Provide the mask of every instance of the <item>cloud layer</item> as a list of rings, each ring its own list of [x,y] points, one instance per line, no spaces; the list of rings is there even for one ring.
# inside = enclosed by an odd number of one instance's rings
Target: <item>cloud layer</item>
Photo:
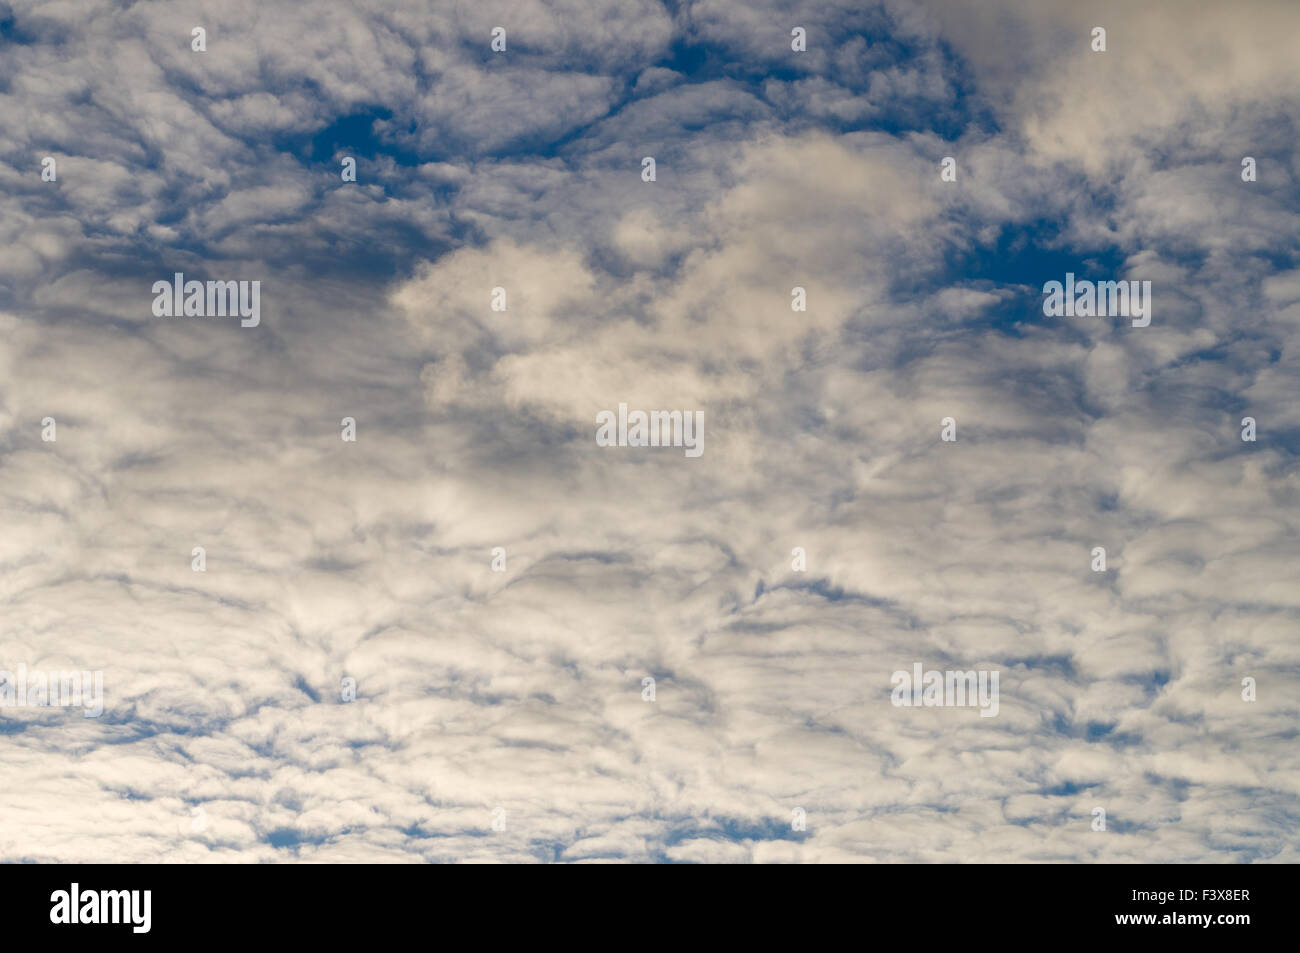
[[[1297,862],[1300,674],[1300,219],[1295,5],[1258,0],[1238,5],[969,3],[482,3],[432,14],[425,4],[357,4],[324,10],[266,0],[196,14],[163,3],[0,6],[0,434],[0,669],[103,670],[106,712],[4,707],[0,859],[46,861]],[[917,664],[1001,672],[999,713],[891,705],[891,674]],[[1153,282],[1153,320],[1044,317],[1041,286],[1066,274]],[[180,271],[192,278],[261,280],[262,320],[153,317],[151,285]],[[703,410],[705,453],[597,446],[595,414],[618,408]],[[356,158],[357,182],[340,180],[341,157]],[[1092,27],[1107,29],[1107,52],[1089,49]],[[791,51],[792,27],[806,28],[808,52]],[[509,34],[505,54],[488,47],[495,25]],[[192,27],[206,28],[207,52],[190,50]]]

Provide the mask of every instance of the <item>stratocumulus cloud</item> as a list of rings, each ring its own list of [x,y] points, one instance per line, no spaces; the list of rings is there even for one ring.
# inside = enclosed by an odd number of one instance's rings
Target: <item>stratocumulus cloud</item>
[[[100,717],[40,701],[0,706],[3,861],[1299,861],[1295,733],[1300,695],[1300,210],[1298,6],[1251,0],[1190,16],[1175,3],[828,3],[482,2],[443,12],[404,2],[328,6],[238,0],[194,16],[163,3],[0,6],[0,565],[0,670],[104,673]],[[1045,312],[1043,287],[1066,278],[1142,284],[1151,319]],[[597,415],[624,406],[702,423],[664,447],[597,440]],[[994,673],[995,702],[952,695],[967,674]]]

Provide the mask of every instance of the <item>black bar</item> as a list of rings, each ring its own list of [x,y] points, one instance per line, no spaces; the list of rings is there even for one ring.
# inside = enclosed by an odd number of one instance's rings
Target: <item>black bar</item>
[[[466,927],[481,939],[567,925],[574,938],[607,936],[614,943],[698,935],[697,927],[682,935],[685,922],[710,921],[707,932],[769,939],[781,932],[848,930],[850,936],[883,940],[993,941],[997,937],[1037,937],[1039,942],[1134,935],[1149,941],[1231,943],[1285,928],[1293,871],[1270,865],[1170,866],[973,865],[858,867],[816,871],[769,870],[762,876],[737,870],[679,873],[669,880],[642,881],[634,871],[552,873],[407,866],[269,865],[207,866],[10,866],[0,869],[0,890],[8,939],[86,940],[118,937],[127,942],[241,938],[359,942],[440,925],[430,940],[448,943]],[[139,891],[130,907],[120,892],[107,898],[122,910],[120,924],[53,923],[62,914],[60,890],[70,902],[73,882],[88,916],[101,906],[102,891]],[[149,891],[148,931],[143,930],[143,892]],[[1119,919],[1154,916],[1150,923]]]

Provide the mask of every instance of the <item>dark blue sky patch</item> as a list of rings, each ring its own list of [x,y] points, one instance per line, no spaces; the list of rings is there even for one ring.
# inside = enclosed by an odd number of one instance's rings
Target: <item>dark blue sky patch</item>
[[[21,19],[16,14],[11,4],[0,5],[0,42],[22,46],[38,44],[60,46],[69,41],[76,33],[73,26],[52,18],[43,17],[25,12]]]
[[[382,156],[392,159],[398,166],[411,167],[430,160],[402,147],[390,133],[394,116],[391,109],[378,105],[361,108],[337,118],[314,133],[282,137],[273,142],[277,150],[295,155],[305,163],[325,164],[337,175],[341,168],[340,161],[343,156],[351,156],[360,162]]]
[[[1112,723],[1094,722],[1088,722],[1085,727],[1085,736],[1088,741],[1097,741],[1111,734],[1116,726]]]
[[[782,841],[801,842],[811,837],[811,831],[795,831],[792,827],[793,814],[788,818],[709,818],[703,826],[695,824],[677,826],[664,837],[660,857],[665,862],[683,862],[669,860],[665,848],[670,848],[692,840],[707,839],[725,842],[760,841]]]
[[[320,696],[301,675],[295,677],[294,687],[310,698],[313,703],[320,703]]]
[[[1059,221],[1044,218],[1024,223],[1007,223],[1001,228],[996,242],[989,246],[950,247],[945,257],[945,273],[937,282],[940,287],[960,284],[1012,291],[1008,298],[983,310],[969,322],[970,327],[995,330],[1012,337],[1022,337],[1028,326],[1068,329],[1067,319],[1047,317],[1043,310],[1043,285],[1050,280],[1064,282],[1067,273],[1073,273],[1076,281],[1118,280],[1124,276],[1124,255],[1118,248],[1082,251],[1069,247]],[[937,285],[933,275],[890,290],[897,296],[906,297],[928,293]]]

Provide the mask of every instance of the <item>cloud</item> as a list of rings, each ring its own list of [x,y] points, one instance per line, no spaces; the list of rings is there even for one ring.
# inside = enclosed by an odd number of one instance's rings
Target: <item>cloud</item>
[[[1082,862],[1294,861],[1297,575],[1295,170],[1279,117],[1292,115],[1287,9],[1261,1],[1222,15],[1004,2],[974,18],[958,4],[778,8],[736,3],[480,6],[453,14],[392,5],[313,12],[274,2],[225,7],[207,20],[209,52],[191,53],[186,15],[156,5],[55,7],[12,15],[13,53],[0,68],[0,566],[0,667],[103,670],[106,712],[6,707],[0,778],[13,793],[0,857],[44,861]],[[1153,281],[1153,323],[1044,317],[1040,288],[1065,273]],[[225,317],[154,318],[150,285],[173,275],[262,281],[263,324],[253,330]],[[891,674],[919,662],[931,670],[999,670],[1000,713],[891,705]],[[618,408],[703,411],[705,452],[596,445],[596,413]],[[1092,14],[1106,19],[1108,53],[1087,51]],[[1259,154],[1259,182],[1240,181],[1240,155]],[[509,54],[487,49],[496,24],[508,28]],[[794,24],[808,27],[808,54],[789,49]],[[339,179],[342,154],[358,158],[358,182]],[[60,159],[57,183],[39,179],[45,154]],[[957,158],[957,182],[938,177],[944,155]],[[1243,416],[1258,419],[1258,441],[1241,440]],[[640,179],[642,156],[656,156],[657,180]],[[1106,808],[1109,831],[1091,830],[1093,807]]]

